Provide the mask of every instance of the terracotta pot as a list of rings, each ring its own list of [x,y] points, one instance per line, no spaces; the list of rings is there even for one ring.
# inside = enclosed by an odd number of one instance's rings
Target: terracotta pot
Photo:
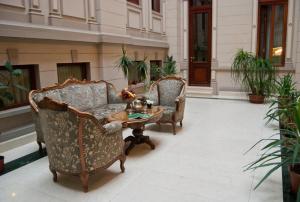
[[[263,104],[265,99],[265,96],[261,95],[259,95],[249,94],[249,101],[252,103],[259,104]]]
[[[300,164],[295,164],[292,168],[291,164],[288,169],[289,171],[291,187],[291,192],[293,193],[297,193],[298,191],[298,190],[300,183]]]
[[[4,156],[0,156],[0,172],[1,174],[4,170]]]

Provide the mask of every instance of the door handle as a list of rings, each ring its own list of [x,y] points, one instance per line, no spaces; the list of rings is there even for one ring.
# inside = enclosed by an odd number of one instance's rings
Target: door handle
[[[195,58],[196,57],[190,57],[190,62],[193,62]]]

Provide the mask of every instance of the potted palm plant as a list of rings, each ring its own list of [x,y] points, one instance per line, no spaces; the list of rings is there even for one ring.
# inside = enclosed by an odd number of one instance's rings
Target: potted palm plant
[[[267,119],[267,123],[268,123],[273,120],[279,121],[280,127],[281,129],[289,127],[294,124],[293,123],[293,117],[294,119],[293,110],[293,106],[296,101],[297,95],[298,94],[295,86],[296,84],[293,80],[293,78],[291,74],[287,74],[287,75],[278,78],[275,82],[275,94],[276,94],[275,98],[271,100],[271,104],[265,118]]]
[[[125,78],[128,78],[128,74],[132,74],[133,69],[136,69],[140,78],[138,78],[142,81],[145,81],[147,77],[148,73],[148,68],[146,62],[146,57],[141,61],[136,61],[132,60],[128,55],[127,57],[127,53],[123,45],[122,48],[122,55],[119,60],[118,67],[122,69],[123,73]]]
[[[269,61],[261,58],[257,58],[253,53],[248,52],[241,49],[237,53],[234,58],[234,61],[231,67],[232,76],[235,81],[240,83],[243,89],[249,92],[249,99],[251,103],[264,103],[265,97],[269,97],[273,91],[274,82],[275,78],[275,69]]]
[[[173,60],[173,56],[167,56],[165,62],[164,61],[164,66],[162,70],[162,75],[164,76],[168,76],[175,75],[177,73],[176,68],[176,61]]]
[[[288,166],[290,175],[291,187],[292,192],[296,194],[299,189],[300,181],[300,135],[300,101],[298,100],[294,105],[294,112],[295,127],[287,129],[280,129],[280,133],[275,134],[269,138],[258,141],[254,146],[249,149],[250,150],[262,143],[265,143],[261,150],[262,153],[257,160],[254,161],[247,165],[245,170],[254,170],[260,168],[265,168],[272,167],[263,177],[254,188],[255,189],[259,186],[274,172],[279,168]],[[282,135],[288,136],[291,138],[279,138],[275,136]]]

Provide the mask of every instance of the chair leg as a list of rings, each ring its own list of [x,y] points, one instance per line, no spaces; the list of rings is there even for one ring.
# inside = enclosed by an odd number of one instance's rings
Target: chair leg
[[[37,141],[37,143],[39,147],[39,152],[40,152],[44,151],[42,149],[42,143],[39,141]]]
[[[57,172],[53,169],[50,168],[51,173],[52,171],[53,177],[53,181],[56,182],[57,182]]]
[[[180,127],[182,127],[183,126],[182,119],[180,122]]]
[[[126,172],[125,171],[124,162],[125,164],[126,159],[126,155],[124,154],[122,154],[120,158],[120,168],[122,173]]]
[[[88,184],[89,174],[85,171],[83,171],[80,175],[80,177],[83,187],[84,192],[88,192]]]
[[[172,122],[173,134],[174,135],[176,135],[176,122]]]

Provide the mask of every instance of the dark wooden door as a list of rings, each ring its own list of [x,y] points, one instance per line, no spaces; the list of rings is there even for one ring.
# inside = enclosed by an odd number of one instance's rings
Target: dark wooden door
[[[197,5],[193,5],[191,0],[189,10],[189,85],[194,86],[210,86],[211,72],[211,46],[212,24],[212,9],[211,4]]]

